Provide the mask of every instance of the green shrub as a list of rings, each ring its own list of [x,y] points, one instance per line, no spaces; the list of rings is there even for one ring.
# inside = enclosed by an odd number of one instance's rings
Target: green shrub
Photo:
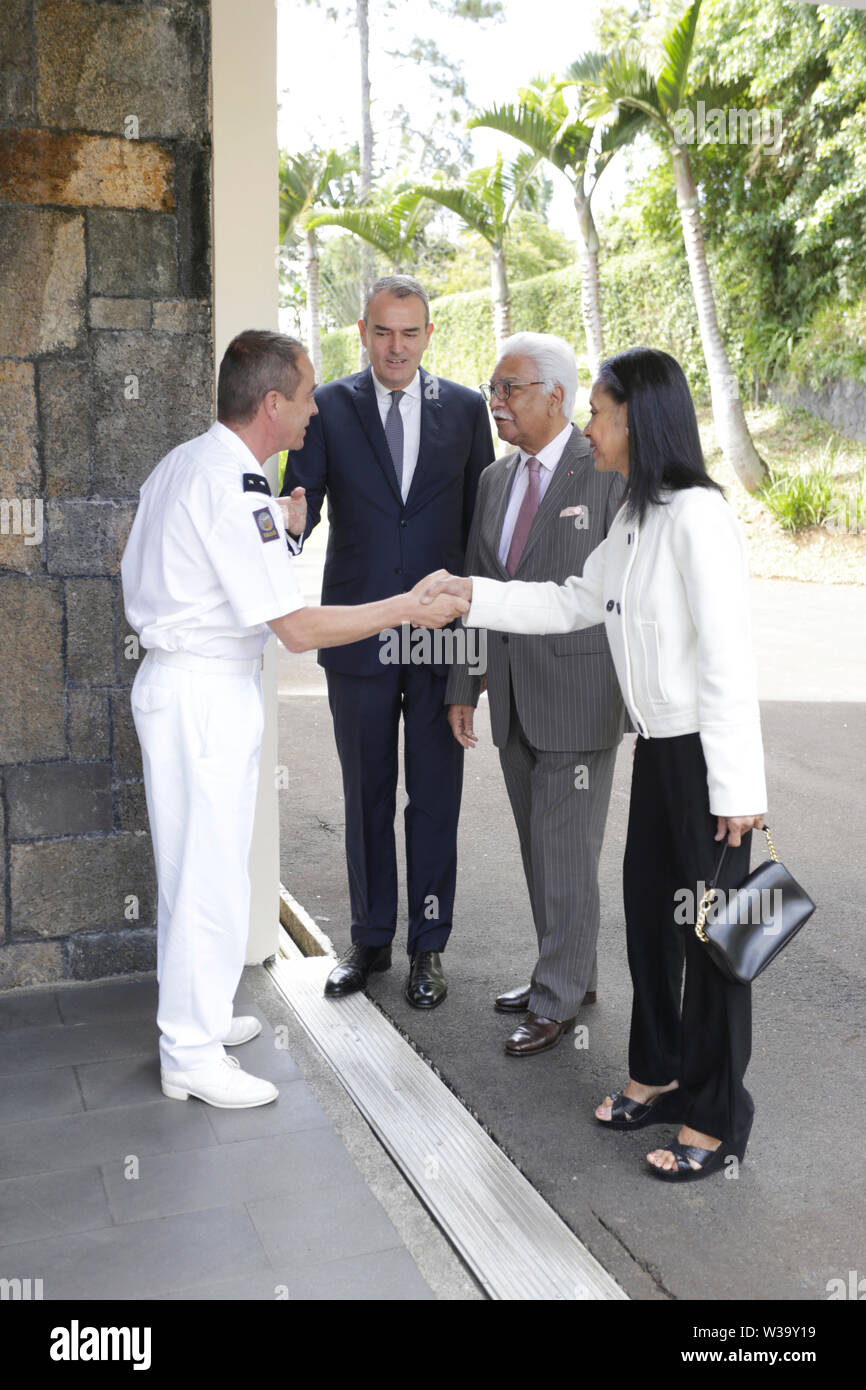
[[[843,489],[835,514],[847,532],[861,534],[866,528],[866,469],[861,469],[847,488]]]
[[[847,304],[834,300],[824,305],[807,326],[793,349],[787,367],[788,374],[800,383],[808,385],[812,390],[819,390],[824,384],[842,377],[866,384],[866,294],[856,302]]]
[[[761,492],[762,499],[783,528],[792,533],[805,527],[822,524],[831,517],[836,509],[834,493],[835,481],[831,464],[825,461],[819,467],[808,472],[773,477],[770,484]]]

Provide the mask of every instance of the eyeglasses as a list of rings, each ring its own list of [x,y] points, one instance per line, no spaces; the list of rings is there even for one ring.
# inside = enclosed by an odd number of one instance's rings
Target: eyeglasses
[[[513,390],[523,389],[538,384],[547,384],[543,381],[535,381],[527,383],[512,382],[507,380],[503,380],[480,384],[479,389],[486,402],[490,403],[494,396],[503,400],[508,400]]]

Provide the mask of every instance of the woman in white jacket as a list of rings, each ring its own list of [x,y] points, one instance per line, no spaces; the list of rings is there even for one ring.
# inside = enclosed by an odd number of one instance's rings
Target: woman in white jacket
[[[730,845],[718,888],[738,885],[749,871],[751,830],[762,826],[766,802],[760,722],[749,634],[748,573],[742,532],[719,488],[706,473],[694,409],[683,371],[672,357],[655,349],[635,348],[603,363],[591,394],[591,418],[586,430],[597,470],[620,472],[628,483],[623,504],[605,540],[590,556],[581,575],[559,585],[453,578],[436,585],[472,601],[466,624],[519,633],[560,633],[604,622],[622,692],[637,738],[623,876],[628,956],[634,989],[627,1085],[596,1108],[596,1118],[611,1129],[634,1129],[667,1120],[682,1123],[676,1140],[646,1156],[656,1177],[687,1182],[721,1169],[730,1155],[743,1160],[755,1109],[743,1081],[751,1050],[750,988],[728,983],[709,959],[691,924],[682,924],[683,889],[697,906],[700,883],[711,881],[723,839]]]

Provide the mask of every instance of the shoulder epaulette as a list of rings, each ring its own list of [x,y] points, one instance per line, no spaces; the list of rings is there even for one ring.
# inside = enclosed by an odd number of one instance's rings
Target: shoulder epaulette
[[[245,473],[243,476],[243,489],[245,492],[254,491],[262,492],[268,495],[272,495],[270,486],[266,477],[261,474]]]

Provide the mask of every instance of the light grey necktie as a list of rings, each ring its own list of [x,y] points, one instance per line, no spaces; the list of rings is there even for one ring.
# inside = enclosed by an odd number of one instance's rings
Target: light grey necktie
[[[400,409],[400,402],[405,392],[401,390],[390,391],[391,403],[386,419],[384,429],[396,475],[399,488],[402,494],[403,462],[404,436],[403,425]]]

